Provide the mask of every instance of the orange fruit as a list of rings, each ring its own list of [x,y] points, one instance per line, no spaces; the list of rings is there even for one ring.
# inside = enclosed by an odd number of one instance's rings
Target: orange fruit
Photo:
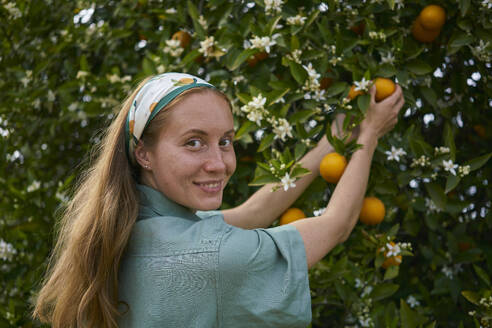
[[[377,102],[378,102],[384,99],[389,96],[396,90],[396,86],[394,82],[392,80],[385,78],[377,78],[373,81],[376,87],[376,91],[375,98]]]
[[[255,67],[258,62],[268,58],[268,53],[267,53],[264,51],[257,53],[247,59],[247,62],[250,67]]]
[[[324,156],[320,163],[320,174],[324,180],[330,183],[337,183],[341,177],[347,165],[347,161],[345,157],[335,152],[328,154]]]
[[[362,21],[357,25],[351,26],[350,29],[351,30],[355,33],[359,35],[362,35],[364,33],[365,27],[365,23],[366,22]]]
[[[320,89],[325,90],[332,85],[333,81],[334,80],[328,77],[323,77],[320,81]]]
[[[480,124],[478,124],[473,126],[473,130],[477,133],[477,135],[481,137],[481,138],[485,138],[486,136],[486,131],[484,126]]]
[[[385,214],[385,206],[383,202],[379,198],[375,197],[365,197],[363,203],[362,208],[360,213],[359,220],[363,223],[367,225],[374,225],[378,224],[384,220]]]
[[[388,257],[387,256],[388,251],[386,249],[384,252],[384,256],[386,257],[385,261],[382,263],[382,267],[385,269],[386,269],[391,266],[398,266],[401,264],[402,260],[402,256],[400,255],[399,255]],[[394,242],[390,242],[390,245],[395,246],[395,244]],[[382,251],[382,249],[379,250]]]
[[[172,39],[175,40],[179,40],[180,42],[180,46],[183,48],[185,48],[190,44],[191,40],[191,36],[188,32],[184,31],[178,31],[172,35]]]
[[[298,208],[289,208],[282,214],[280,218],[279,225],[282,225],[290,223],[296,221],[300,219],[306,218],[306,216],[303,211]]]
[[[434,41],[440,33],[440,29],[432,30],[425,29],[420,22],[420,17],[419,15],[412,25],[411,30],[413,37],[417,40],[421,42],[425,42],[426,43]]]
[[[352,85],[349,91],[348,96],[349,99],[352,100],[358,96],[364,94],[364,92],[360,90],[355,90],[356,86],[354,85]]]
[[[428,5],[420,12],[419,17],[420,22],[423,28],[427,30],[437,30],[441,28],[444,24],[446,19],[446,15],[445,10],[441,7],[437,5]]]

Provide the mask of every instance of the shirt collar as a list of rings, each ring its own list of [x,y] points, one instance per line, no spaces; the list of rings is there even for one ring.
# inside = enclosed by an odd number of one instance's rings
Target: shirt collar
[[[171,200],[158,191],[148,186],[140,184],[137,184],[137,189],[140,195],[140,199],[139,220],[159,216],[171,216],[180,217],[196,221],[200,220],[191,210]]]

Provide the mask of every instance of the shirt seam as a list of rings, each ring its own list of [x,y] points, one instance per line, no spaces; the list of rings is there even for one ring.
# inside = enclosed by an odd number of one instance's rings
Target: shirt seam
[[[222,234],[220,238],[220,242],[219,242],[216,266],[216,273],[217,277],[216,282],[216,289],[218,293],[217,296],[217,314],[218,328],[222,327],[223,320],[222,301],[222,289],[220,288],[222,284],[222,276],[220,268],[220,251],[223,239],[226,234],[227,233],[232,229],[231,227],[227,227],[227,228]]]

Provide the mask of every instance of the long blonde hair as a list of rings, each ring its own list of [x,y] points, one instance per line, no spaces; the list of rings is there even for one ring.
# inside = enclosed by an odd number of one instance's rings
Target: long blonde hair
[[[34,302],[33,318],[37,318],[42,322],[51,324],[53,328],[66,327],[117,327],[117,320],[120,315],[118,308],[118,269],[138,213],[138,196],[136,188],[139,169],[131,166],[127,158],[125,147],[125,122],[130,107],[137,93],[149,78],[143,80],[123,104],[119,113],[107,130],[96,153],[97,157],[92,167],[84,173],[72,198],[64,211],[59,225],[56,244],[48,264],[48,269]],[[142,137],[144,143],[152,144],[157,137],[171,108],[188,93],[203,92],[203,88],[194,88],[186,91],[176,98],[152,120]],[[218,94],[227,99],[221,92],[213,90]]]

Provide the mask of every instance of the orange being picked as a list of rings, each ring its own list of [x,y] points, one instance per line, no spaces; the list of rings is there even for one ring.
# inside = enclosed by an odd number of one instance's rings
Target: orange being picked
[[[396,89],[396,85],[395,84],[392,80],[385,78],[377,78],[373,81],[376,87],[376,91],[375,98],[377,102],[378,102],[386,98],[392,94]]]
[[[355,90],[356,86],[354,85],[352,85],[350,89],[347,97],[351,100],[355,99],[358,96],[364,94],[364,91],[360,90]]]
[[[428,43],[433,41],[438,37],[440,33],[440,29],[431,30],[425,29],[422,25],[420,21],[420,16],[418,16],[416,20],[413,23],[411,28],[411,32],[414,38],[419,41],[421,42]]]
[[[342,155],[334,152],[328,154],[324,156],[320,163],[320,174],[324,180],[330,183],[337,183],[341,177],[347,165],[347,159]]]
[[[420,22],[423,28],[427,30],[436,30],[440,29],[444,24],[446,19],[446,15],[445,11],[441,6],[435,5],[428,5],[420,12],[419,17]]]
[[[175,40],[179,40],[180,42],[180,46],[183,48],[185,48],[190,44],[191,40],[191,36],[188,32],[184,31],[178,31],[172,35],[172,39]]]
[[[300,219],[306,218],[306,216],[303,211],[298,208],[293,207],[288,209],[282,214],[280,218],[279,225],[282,225],[290,223],[296,221]]]
[[[360,213],[359,220],[363,223],[367,225],[376,225],[383,221],[385,216],[385,206],[383,202],[379,198],[375,197],[365,197],[363,203],[362,208]]]
[[[388,250],[385,250],[384,252],[385,260],[382,264],[382,266],[385,270],[386,269],[391,266],[399,266],[402,262],[402,257],[401,255],[397,255],[388,257],[387,258]],[[393,242],[388,243],[392,246],[395,246],[395,243]],[[383,248],[379,250],[381,251],[380,252],[384,249]]]

